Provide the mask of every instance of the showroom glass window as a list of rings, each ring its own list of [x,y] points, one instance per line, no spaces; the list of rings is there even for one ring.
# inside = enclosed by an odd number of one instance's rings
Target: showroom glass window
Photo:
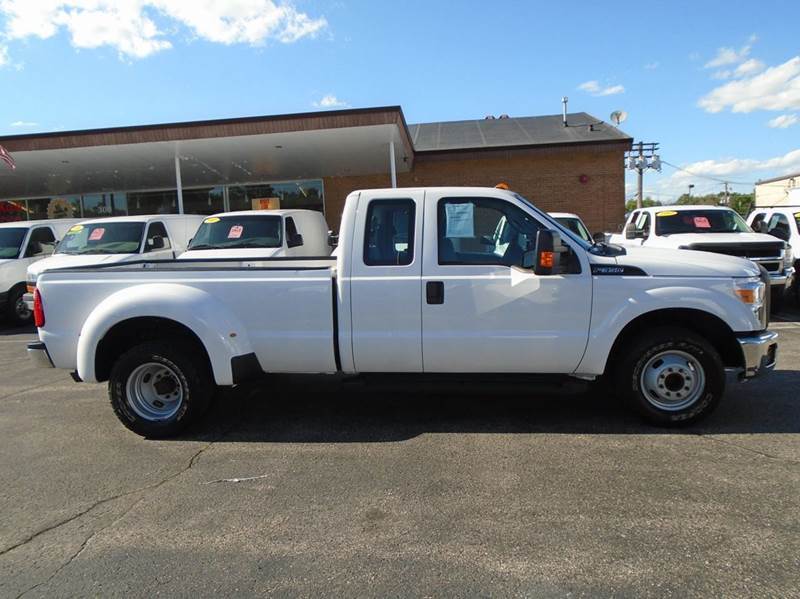
[[[229,207],[231,211],[266,208],[297,209],[308,209],[324,212],[323,184],[321,180],[306,180],[289,182],[246,185],[232,185],[228,187]]]

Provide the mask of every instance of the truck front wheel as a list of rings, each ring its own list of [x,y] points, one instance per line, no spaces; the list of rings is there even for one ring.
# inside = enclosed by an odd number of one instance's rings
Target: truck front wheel
[[[690,424],[710,414],[717,406],[724,392],[725,384],[725,370],[718,352],[703,338],[684,328],[663,327],[646,332],[625,347],[616,372],[616,387],[627,403],[651,423],[660,426],[674,426]]]
[[[114,364],[109,377],[109,399],[116,415],[127,428],[140,435],[150,438],[164,438],[177,435],[205,412],[212,398],[214,387],[213,381],[203,356],[189,344],[180,342],[154,341],[136,346],[124,353]]]

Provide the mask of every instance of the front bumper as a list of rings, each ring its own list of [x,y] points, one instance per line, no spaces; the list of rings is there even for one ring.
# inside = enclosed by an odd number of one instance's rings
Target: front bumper
[[[23,300],[29,310],[32,312],[34,308],[34,297],[33,293],[27,293],[23,294]]]
[[[787,289],[791,287],[795,278],[795,267],[788,267],[782,271],[774,273],[770,272],[769,275],[770,285],[773,287],[780,287]]]
[[[771,331],[765,331],[757,333],[747,333],[737,337],[744,357],[744,369],[739,378],[746,379],[754,377],[766,370],[773,370],[776,364],[778,343],[777,342],[778,334]]]
[[[40,341],[28,343],[27,348],[27,353],[29,358],[34,365],[39,368],[54,368],[54,365],[51,359],[44,343]]]

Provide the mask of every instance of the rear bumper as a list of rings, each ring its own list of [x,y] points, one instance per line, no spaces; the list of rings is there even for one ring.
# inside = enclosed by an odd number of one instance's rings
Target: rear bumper
[[[738,340],[744,356],[744,371],[740,374],[740,378],[745,379],[751,378],[757,376],[765,371],[774,369],[776,363],[778,346],[777,342],[778,334],[771,331],[765,331],[757,333],[748,333],[738,336]]]
[[[28,343],[27,348],[27,353],[29,358],[34,365],[39,368],[54,368],[54,365],[51,359],[44,343],[40,341]]]

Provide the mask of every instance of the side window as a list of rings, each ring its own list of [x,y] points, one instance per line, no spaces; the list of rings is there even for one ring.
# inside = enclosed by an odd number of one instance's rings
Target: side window
[[[144,253],[160,250],[171,249],[171,245],[167,231],[163,223],[159,222],[152,222],[149,226],[146,238]]]
[[[288,247],[295,247],[303,245],[303,241],[302,236],[299,235],[296,226],[292,217],[287,217],[285,220],[286,238]]]
[[[649,212],[642,212],[638,217],[635,223],[635,228],[644,231],[646,237],[648,236],[650,231],[650,225],[651,221]]]
[[[763,223],[765,219],[766,213],[762,212],[757,214],[756,214],[751,224],[751,228],[756,231],[758,227],[761,223]]]
[[[788,219],[784,214],[778,213],[774,213],[771,218],[768,225],[768,231],[771,232],[776,231],[776,230],[786,234],[787,238],[791,235],[791,232]]]
[[[369,266],[400,266],[409,265],[413,260],[414,240],[415,204],[411,199],[371,200],[367,212],[363,262]]]
[[[507,201],[494,198],[442,198],[438,204],[438,261],[440,265],[489,265],[522,266],[524,253],[534,246],[537,231],[543,227],[539,222],[522,210]]]
[[[36,227],[31,233],[25,255],[25,257],[34,257],[52,254],[56,243],[55,237],[52,231],[49,227]]]

